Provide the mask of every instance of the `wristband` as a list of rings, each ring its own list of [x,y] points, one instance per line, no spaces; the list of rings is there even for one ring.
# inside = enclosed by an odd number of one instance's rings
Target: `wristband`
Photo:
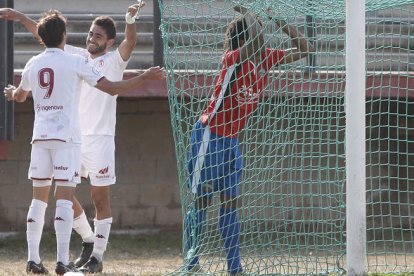
[[[139,15],[141,6],[140,7],[142,0],[137,0],[138,4],[139,4],[138,9],[135,16],[131,16],[131,15],[128,11],[125,15],[125,20],[127,24],[134,24],[137,18],[138,19],[139,19]]]
[[[127,24],[134,24],[135,22],[136,17],[134,16],[135,17],[131,16],[131,15],[128,11],[125,15],[125,20]]]

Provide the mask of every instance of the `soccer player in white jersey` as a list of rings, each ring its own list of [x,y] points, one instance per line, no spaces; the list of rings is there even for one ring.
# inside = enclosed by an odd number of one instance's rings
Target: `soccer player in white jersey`
[[[81,177],[90,179],[92,198],[95,206],[96,214],[94,221],[95,228],[93,232],[83,209],[78,200],[74,200],[74,218],[73,228],[83,239],[83,247],[80,255],[75,262],[75,266],[86,272],[92,273],[101,272],[103,268],[102,260],[108,241],[112,220],[110,201],[110,186],[116,182],[115,169],[115,138],[116,110],[117,98],[100,92],[94,87],[84,82],[81,89],[80,110],[82,140],[81,149]],[[129,6],[126,15],[125,38],[114,52],[109,50],[115,42],[116,32],[115,23],[112,18],[105,16],[97,17],[92,23],[86,41],[86,49],[65,45],[65,51],[86,57],[88,62],[109,79],[114,81],[121,80],[136,43],[136,29],[135,18],[139,16],[140,9],[145,6],[145,1],[139,1],[138,4]],[[17,11],[10,9],[3,9],[3,13],[10,20],[20,20],[24,26],[36,36],[36,22]]]
[[[74,264],[84,272],[95,273],[103,271],[103,255],[106,249],[113,219],[110,204],[110,186],[116,183],[115,168],[115,134],[117,98],[112,96],[101,93],[95,88],[84,82],[81,91],[80,109],[82,139],[81,154],[82,165],[81,176],[90,180],[92,197],[95,207],[96,214],[94,220],[94,232],[93,232],[83,209],[76,199],[74,206],[75,215],[74,230],[81,235],[83,242],[82,252]],[[146,2],[140,2],[139,4],[130,6],[127,12],[131,21],[126,22],[125,31],[125,38],[116,50],[109,51],[115,42],[116,32],[115,23],[112,18],[105,16],[97,17],[92,23],[86,41],[86,49],[69,46],[65,47],[65,51],[82,55],[101,72],[111,80],[121,80],[136,43],[136,26],[134,18]]]
[[[80,181],[80,145],[81,139],[79,113],[80,88],[82,80],[99,89],[111,95],[115,95],[120,92],[126,92],[141,85],[147,80],[160,80],[165,79],[165,68],[153,67],[147,70],[141,75],[125,81],[110,81],[80,56],[67,53],[63,51],[66,41],[66,21],[59,11],[50,11],[42,17],[37,25],[37,33],[47,50],[29,60],[24,69],[19,87],[7,86],[4,90],[4,94],[7,100],[14,100],[18,102],[24,102],[31,91],[34,103],[35,117],[33,130],[31,160],[28,176],[33,182],[33,198],[27,216],[27,228],[28,260],[26,269],[27,273],[42,274],[47,274],[48,270],[43,265],[40,258],[39,249],[50,188],[53,180],[56,186],[54,194],[56,199],[56,207],[54,224],[57,242],[57,261],[55,272],[60,275],[76,270],[73,263],[69,263],[69,245],[73,222],[73,202],[75,187]]]

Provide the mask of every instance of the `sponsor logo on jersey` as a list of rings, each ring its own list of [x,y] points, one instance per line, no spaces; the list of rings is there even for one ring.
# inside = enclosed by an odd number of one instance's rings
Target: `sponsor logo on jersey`
[[[99,76],[101,74],[99,70],[98,71],[98,67],[97,69],[94,65],[92,68],[92,72],[97,76]]]
[[[74,174],[75,177],[79,177],[79,174],[76,170]]]
[[[57,170],[68,170],[68,167],[62,166],[58,166],[54,165],[54,169]]]
[[[55,217],[55,221],[66,221],[61,217]]]
[[[37,104],[36,109],[37,112],[44,111],[51,111],[62,110],[65,108],[61,105],[57,105],[43,106],[39,104]]]

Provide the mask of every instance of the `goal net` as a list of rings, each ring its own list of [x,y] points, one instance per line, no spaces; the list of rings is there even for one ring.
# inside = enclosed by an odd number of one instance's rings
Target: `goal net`
[[[227,254],[220,221],[222,205],[219,192],[214,194],[210,205],[205,207],[201,230],[188,229],[192,224],[185,223],[185,218],[197,220],[197,197],[193,193],[189,168],[192,129],[211,100],[222,65],[227,25],[238,15],[233,6],[240,4],[262,19],[265,47],[283,49],[293,48],[291,40],[268,15],[270,6],[272,17],[282,19],[299,30],[315,46],[315,52],[296,62],[272,67],[268,79],[268,84],[262,93],[257,109],[252,113],[238,137],[243,157],[243,168],[237,197],[238,205],[239,241],[243,271],[250,275],[313,274],[346,273],[346,226],[345,99],[345,2],[340,0],[306,0],[200,1],[160,0],[161,22],[172,128],[175,142],[183,220],[183,266],[174,273],[185,276],[195,254],[199,256],[199,266],[194,273],[224,275],[227,271]],[[367,79],[366,102],[366,133],[367,256],[369,272],[414,271],[413,229],[414,205],[414,80],[414,4],[414,0],[366,0],[366,75]]]

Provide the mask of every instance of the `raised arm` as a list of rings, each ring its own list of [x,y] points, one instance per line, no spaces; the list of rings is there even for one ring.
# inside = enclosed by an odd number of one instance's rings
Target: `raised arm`
[[[165,69],[158,66],[156,67],[151,67],[145,71],[140,75],[130,79],[122,81],[112,82],[105,78],[102,79],[94,86],[98,89],[111,95],[123,94],[127,93],[133,89],[142,86],[145,82],[153,80],[164,80],[166,77]]]
[[[20,21],[26,29],[30,32],[40,41],[40,37],[38,36],[37,29],[37,22],[30,18],[26,15],[14,9],[8,8],[0,8],[0,18],[13,21]]]
[[[248,39],[240,49],[240,54],[239,61],[247,60],[248,59],[252,60],[254,58],[258,62],[261,58],[261,52],[263,51],[264,39],[262,27],[256,16],[249,12],[248,13],[246,8],[238,5],[234,9],[238,12],[244,15],[244,17],[249,35]]]
[[[139,16],[140,9],[145,6],[145,2],[142,0],[137,4],[129,6],[126,15],[125,37],[119,46],[118,49],[124,61],[128,60],[131,56],[131,55],[136,43],[137,33],[135,18],[138,18]]]
[[[295,48],[285,50],[284,58],[281,63],[287,64],[288,63],[294,62],[298,60],[308,56],[310,52],[314,52],[314,48],[308,41],[296,28],[292,26],[287,24],[285,20],[279,19],[275,20],[276,24],[281,28],[283,32],[287,34],[290,38],[292,43]]]

